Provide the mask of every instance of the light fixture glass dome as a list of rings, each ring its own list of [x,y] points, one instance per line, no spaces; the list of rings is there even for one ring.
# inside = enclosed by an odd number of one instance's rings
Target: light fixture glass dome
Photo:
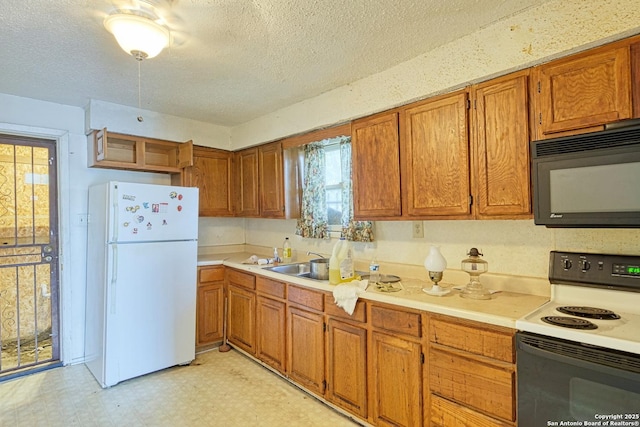
[[[424,292],[430,295],[437,296],[442,296],[450,293],[450,289],[441,288],[438,283],[442,280],[443,274],[447,266],[447,261],[441,253],[438,246],[431,246],[429,253],[425,260],[424,265],[428,271],[429,277],[432,280],[433,284],[431,288],[423,288]]]
[[[139,59],[152,58],[158,55],[170,43],[170,33],[167,28],[146,17],[129,13],[117,13],[107,16],[104,22],[106,29],[113,34],[121,48],[126,52]]]
[[[439,249],[439,246],[431,246],[429,254],[426,258],[424,264],[425,268],[430,271],[438,272],[442,272],[446,269],[447,265],[446,259],[444,258]]]

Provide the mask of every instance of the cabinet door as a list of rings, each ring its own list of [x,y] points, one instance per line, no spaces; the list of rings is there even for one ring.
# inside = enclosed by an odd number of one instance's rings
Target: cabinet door
[[[366,354],[366,329],[335,320],[329,318],[327,326],[328,333],[327,352],[327,392],[326,397],[330,401],[362,418],[367,418],[367,407]]]
[[[260,213],[261,217],[274,218],[284,218],[285,213],[284,200],[283,161],[282,145],[279,143],[275,143],[259,147],[259,177],[260,199]]]
[[[511,427],[513,424],[491,418],[472,410],[440,397],[432,394],[431,399],[430,422],[432,427]]]
[[[143,152],[140,148],[141,137],[126,135],[115,134],[109,133],[105,127],[104,129],[92,131],[92,136],[93,140],[92,149],[89,154],[89,165],[93,167],[102,167],[118,169],[137,169],[142,168]]]
[[[258,295],[256,309],[256,354],[259,359],[281,372],[285,373],[285,356],[286,348],[285,344],[286,330],[286,307],[284,302],[278,301]]]
[[[477,218],[530,216],[531,210],[530,176],[529,157],[528,71],[478,85],[473,89],[474,107],[474,161],[473,174],[474,178],[475,212]]]
[[[236,188],[236,210],[235,215],[243,217],[255,217],[259,216],[258,177],[258,151],[256,147],[251,149],[243,150],[236,153],[235,158]]]
[[[554,133],[597,126],[631,117],[631,72],[629,47],[604,47],[539,66],[540,111],[538,112],[539,130],[538,138],[555,137]]]
[[[398,123],[398,113],[392,112],[352,122],[352,171],[354,206],[354,214],[356,219],[367,220],[397,217],[401,215],[400,176],[400,169]]]
[[[420,103],[402,111],[403,137],[401,144],[403,163],[402,173],[404,192],[407,198],[406,215],[417,217],[448,216],[470,215],[470,183],[469,144],[467,110],[468,92],[464,91]]]
[[[177,146],[177,151],[176,164],[175,166],[179,169],[185,168],[193,165],[193,152],[194,148],[191,140]]]
[[[199,346],[210,344],[223,339],[223,316],[224,294],[224,283],[216,283],[198,287],[197,296],[197,307],[196,311],[197,323],[197,340],[196,345]]]
[[[228,338],[229,342],[236,345],[240,348],[251,354],[255,354],[255,293],[239,287],[229,284],[228,289]]]
[[[199,216],[233,216],[232,197],[233,192],[232,179],[232,153],[227,151],[206,148],[197,146],[194,150],[193,166],[187,169],[185,175],[185,185],[199,188]]]
[[[394,426],[422,426],[422,404],[421,345],[415,342],[373,331],[371,349],[371,388],[370,395],[374,421],[375,425]]]
[[[511,422],[516,420],[515,372],[512,364],[496,362],[480,361],[470,357],[466,353],[431,344],[429,355],[429,386],[432,393],[495,417]]]
[[[323,314],[315,313],[289,306],[288,311],[288,328],[287,344],[288,348],[287,369],[290,378],[310,391],[320,395],[324,394],[324,333]]]

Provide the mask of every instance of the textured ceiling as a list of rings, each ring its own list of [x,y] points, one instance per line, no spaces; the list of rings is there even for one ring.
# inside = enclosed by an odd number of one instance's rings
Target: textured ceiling
[[[149,0],[174,30],[174,44],[158,56],[141,63],[141,106],[145,109],[225,126],[233,126],[384,70],[523,10],[543,4],[546,0]],[[123,52],[103,26],[104,17],[116,8],[141,2],[121,0],[3,0],[0,18],[0,93],[4,93],[82,107],[94,99],[138,107],[138,66],[135,60]]]

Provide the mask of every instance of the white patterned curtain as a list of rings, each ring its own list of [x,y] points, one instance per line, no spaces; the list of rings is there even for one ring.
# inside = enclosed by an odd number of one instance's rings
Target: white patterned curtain
[[[328,224],[327,210],[325,188],[325,165],[324,142],[318,141],[306,145],[304,151],[304,169],[301,217],[297,222],[296,230],[296,234],[306,238],[330,239]]]
[[[354,221],[354,214],[352,186],[351,137],[337,137],[307,144],[304,150],[304,169],[301,216],[296,225],[296,234],[308,238],[330,239],[330,231],[328,222],[325,165],[325,146],[340,143],[340,152],[342,182],[341,209],[341,236],[350,241],[369,242],[373,241],[373,225],[371,221]]]
[[[352,186],[352,168],[351,145],[351,138],[349,137],[342,140],[340,144],[341,156],[341,163],[343,180],[342,211],[342,227],[341,236],[347,240],[361,242],[370,242],[374,240],[373,229],[373,223],[370,221],[358,221],[354,220],[354,210]]]

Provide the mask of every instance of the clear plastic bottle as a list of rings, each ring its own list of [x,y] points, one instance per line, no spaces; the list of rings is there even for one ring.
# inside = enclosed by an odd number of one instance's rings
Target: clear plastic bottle
[[[329,283],[335,285],[344,282],[348,282],[354,279],[354,264],[352,254],[351,244],[345,238],[341,238],[335,245],[330,259],[329,268]]]
[[[369,276],[368,281],[369,285],[375,285],[380,279],[380,267],[375,257],[374,257],[370,263],[369,268]]]
[[[291,244],[288,237],[286,237],[283,244],[283,252],[282,261],[285,263],[290,263],[292,260],[292,251]]]

